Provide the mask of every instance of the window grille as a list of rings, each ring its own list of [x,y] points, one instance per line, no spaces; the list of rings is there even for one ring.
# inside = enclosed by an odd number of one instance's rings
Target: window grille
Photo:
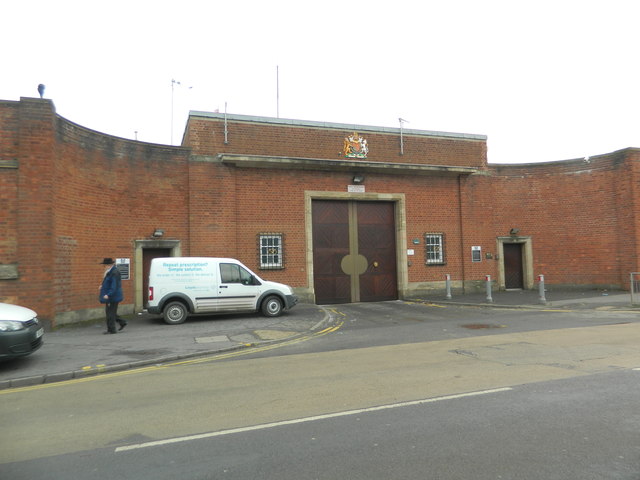
[[[280,269],[284,269],[283,246],[284,235],[281,233],[261,233],[258,235],[259,253],[259,261],[260,269],[271,270]]]
[[[445,264],[444,233],[425,233],[424,237],[425,239],[425,263],[428,265],[441,265]]]

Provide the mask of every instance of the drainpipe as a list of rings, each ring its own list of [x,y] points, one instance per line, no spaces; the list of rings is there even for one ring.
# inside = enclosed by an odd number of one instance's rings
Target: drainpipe
[[[463,293],[466,293],[465,282],[466,277],[465,266],[464,238],[463,217],[463,210],[462,189],[461,180],[462,176],[458,174],[458,190],[459,212],[460,236],[460,250],[461,256],[462,278],[462,287]]]

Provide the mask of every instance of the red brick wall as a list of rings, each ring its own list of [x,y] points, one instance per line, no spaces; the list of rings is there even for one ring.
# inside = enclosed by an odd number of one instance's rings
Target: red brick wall
[[[224,119],[219,115],[212,117],[190,116],[184,142],[197,155],[210,160],[191,161],[191,219],[196,219],[195,211],[205,219],[192,235],[192,255],[235,256],[252,268],[257,268],[257,232],[276,232],[285,234],[286,270],[264,272],[269,279],[303,287],[307,285],[305,238],[304,190],[344,192],[352,176],[343,172],[310,172],[298,170],[236,169],[215,163],[212,157],[220,153],[331,159],[343,159],[343,140],[355,130],[310,126],[305,127],[233,120],[227,122],[228,144],[224,143]],[[409,275],[409,282],[442,281],[446,272],[462,279],[461,236],[459,190],[457,177],[428,176],[411,178],[397,175],[367,175],[366,191],[380,193],[404,193],[406,197],[408,241],[415,238],[421,239],[418,247],[399,245],[398,248],[415,248]],[[445,136],[404,135],[404,155],[400,155],[399,132],[381,133],[356,129],[368,141],[369,149],[368,161],[408,163],[486,168],[486,142],[478,136],[469,139]],[[447,265],[425,266],[424,236],[425,232],[444,232],[447,244]],[[201,242],[196,239],[198,235],[204,236]]]
[[[19,102],[0,102],[0,265],[15,265],[17,261],[18,240],[17,233],[18,211],[18,152],[17,137]],[[0,291],[0,302],[3,296],[9,296],[9,292]]]
[[[236,180],[235,173],[232,169],[210,159],[203,159],[193,158],[189,164],[189,197],[188,216],[190,228],[190,240],[189,251],[183,255],[234,257],[236,252],[235,235],[229,232],[235,232],[236,218]]]
[[[544,274],[546,283],[566,285],[607,285],[628,286],[629,273],[639,269],[636,248],[637,222],[634,205],[637,197],[637,174],[639,154],[637,150],[631,149],[591,158],[587,164],[584,160],[521,165],[495,166],[490,167],[490,176],[472,176],[466,183],[467,202],[465,224],[486,231],[485,246],[495,251],[495,236],[508,236],[510,228],[518,228],[520,235],[533,236],[533,257],[535,274]]]
[[[0,108],[1,118],[9,118],[2,127],[4,133],[13,131],[14,135],[6,140],[17,145],[18,169],[0,169],[0,182],[4,186],[2,196],[8,196],[9,213],[18,209],[17,220],[9,214],[2,212],[2,230],[8,233],[2,244],[0,261],[4,264],[13,262],[18,263],[19,279],[0,281],[0,299],[29,306],[37,311],[41,317],[54,323],[56,314],[74,311],[83,311],[99,307],[97,294],[104,267],[98,264],[104,257],[133,259],[135,239],[148,239],[156,227],[166,228],[165,238],[178,238],[189,245],[187,202],[189,196],[188,175],[188,149],[140,143],[109,136],[76,125],[56,115],[50,101],[22,98],[15,116],[6,112],[16,107]],[[130,281],[123,282],[125,303],[133,303],[134,268],[132,264]],[[14,243],[18,244],[17,253],[10,251]],[[11,231],[18,232],[12,238]]]
[[[43,318],[52,320],[64,312],[85,312],[98,308],[97,291],[104,268],[98,264],[103,257],[131,258],[131,280],[124,282],[125,304],[133,303],[135,240],[148,239],[155,228],[165,229],[164,239],[180,239],[184,256],[228,256],[238,258],[252,268],[258,268],[257,233],[266,232],[284,233],[286,270],[264,272],[265,278],[307,288],[305,218],[305,190],[344,192],[352,177],[346,172],[238,168],[220,163],[217,153],[333,159],[342,159],[342,141],[352,130],[236,121],[229,123],[229,144],[224,144],[224,120],[195,116],[189,119],[184,148],[147,144],[109,136],[84,128],[56,115],[50,100],[23,99],[19,102],[0,102],[0,266],[18,264],[19,279],[0,280],[0,300],[24,304],[37,310]],[[456,138],[443,135],[405,135],[405,155],[400,156],[398,133],[355,130],[368,140],[370,151],[367,161],[478,167],[480,173],[472,176],[411,176],[370,173],[366,175],[366,192],[405,194],[407,245],[396,246],[416,250],[408,270],[409,282],[442,282],[446,273],[454,280],[481,280],[486,274],[497,275],[498,261],[485,259],[484,253],[496,254],[496,236],[507,236],[511,228],[520,228],[520,235],[532,236],[535,274],[544,274],[549,285],[628,285],[628,272],[640,270],[636,246],[640,228],[636,212],[640,151],[632,149],[592,158],[589,163],[578,161],[502,166],[486,166],[486,143],[482,137]],[[425,232],[445,233],[446,266],[425,266],[424,237]],[[483,247],[483,262],[471,263],[472,245]]]
[[[58,153],[55,169],[57,181],[55,200],[56,206],[56,290],[61,292],[56,299],[56,313],[94,307],[97,300],[97,291],[104,267],[98,264],[105,257],[133,259],[134,248],[133,241],[137,239],[148,239],[155,228],[165,228],[165,238],[179,238],[189,244],[188,219],[185,208],[189,192],[187,169],[187,153],[184,149],[139,143],[105,135],[84,128],[60,118],[56,134]],[[123,282],[125,303],[132,303],[134,279],[132,262],[131,280]]]
[[[263,272],[266,278],[299,287],[307,287],[304,191],[308,190],[338,192],[344,192],[351,177],[343,172],[314,172],[295,170],[240,169],[234,172],[234,168],[215,163],[191,162],[191,217],[194,228],[191,238],[191,254],[197,256],[228,256],[237,258],[251,268],[258,270],[257,234],[266,232],[283,233],[285,237],[285,251],[286,269]],[[398,248],[415,248],[416,255],[411,258],[413,264],[409,271],[409,282],[441,281],[446,273],[454,274],[458,279],[462,276],[460,223],[457,219],[460,208],[458,198],[458,180],[454,177],[417,177],[407,178],[397,175],[367,175],[366,192],[385,193],[406,193],[407,238],[410,243],[413,238],[420,238],[420,246],[398,246]],[[444,232],[447,240],[447,266],[425,266],[424,237],[425,232]],[[197,171],[199,184],[193,181]]]
[[[55,156],[55,128],[56,116],[49,102],[32,99],[21,99],[17,122],[17,138],[19,167],[18,174],[18,216],[17,223],[19,280],[6,282],[10,297],[17,296],[22,303],[40,312],[51,312],[55,295],[50,281],[53,273],[54,252],[53,248],[55,235],[53,214],[54,214],[53,190],[55,182],[53,168]]]
[[[457,137],[450,134],[414,135],[407,133],[403,134],[404,156],[400,154],[399,129],[388,129],[389,133],[377,131],[367,131],[365,127],[343,128],[330,125],[325,127],[313,126],[296,126],[281,124],[228,120],[227,125],[227,144],[224,143],[225,124],[221,115],[206,117],[191,115],[183,143],[191,148],[194,154],[211,155],[220,153],[277,156],[301,158],[343,159],[343,140],[355,131],[368,142],[369,150],[367,161],[377,162],[416,163],[433,165],[486,167],[486,142],[477,138],[469,138]]]

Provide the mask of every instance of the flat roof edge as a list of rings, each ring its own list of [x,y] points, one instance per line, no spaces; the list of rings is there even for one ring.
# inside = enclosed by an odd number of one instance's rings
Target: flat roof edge
[[[289,157],[278,157],[254,155],[230,154],[221,153],[215,157],[217,161],[238,167],[259,168],[278,168],[310,170],[355,171],[385,173],[429,175],[440,174],[468,175],[478,173],[479,169],[475,167],[452,166],[442,165],[397,163],[387,162],[376,162],[346,159],[335,160],[331,159],[324,159]]]
[[[361,132],[365,131],[378,133],[393,134],[399,134],[401,128],[397,127],[384,127],[355,124],[339,123],[304,120],[233,114],[215,112],[193,111],[189,111],[189,117],[193,116],[209,118],[220,120],[226,119],[230,121],[236,121],[260,123],[267,123],[277,125],[298,126],[305,127],[335,129]],[[410,135],[444,137],[486,141],[487,135],[461,133],[410,129],[402,128],[403,135]]]

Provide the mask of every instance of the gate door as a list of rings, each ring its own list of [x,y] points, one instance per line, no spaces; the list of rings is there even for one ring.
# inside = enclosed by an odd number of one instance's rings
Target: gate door
[[[345,303],[363,301],[377,301],[397,299],[397,287],[394,204],[390,202],[377,202],[333,201],[317,200],[312,203],[314,282],[316,302],[320,304]]]
[[[367,269],[360,277],[360,296],[359,301],[367,302],[397,299],[397,289],[394,204],[390,202],[379,203],[371,202],[358,202],[357,207],[358,231],[358,253],[367,259]]]
[[[505,279],[505,289],[520,289],[524,288],[523,277],[522,243],[504,243],[503,246]]]

